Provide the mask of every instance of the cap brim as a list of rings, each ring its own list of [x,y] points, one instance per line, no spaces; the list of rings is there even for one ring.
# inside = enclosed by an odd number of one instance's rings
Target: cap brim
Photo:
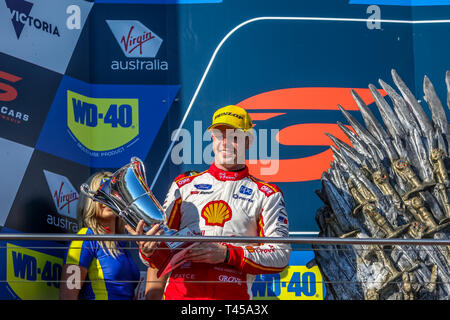
[[[244,129],[234,126],[228,123],[217,123],[210,125],[208,128],[208,130],[215,128],[218,126],[222,126],[220,125],[231,127],[229,128],[240,129],[244,130]]]
[[[208,130],[216,128],[216,127],[221,125],[228,126],[228,127],[241,130],[245,132],[251,132],[253,128],[253,127],[246,129],[240,127],[234,126],[228,123],[218,123],[210,125],[207,129]]]

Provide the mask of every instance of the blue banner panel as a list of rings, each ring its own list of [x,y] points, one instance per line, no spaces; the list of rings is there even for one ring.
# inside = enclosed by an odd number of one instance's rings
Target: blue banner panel
[[[50,107],[62,76],[59,74],[37,66],[19,59],[0,53],[0,136],[7,139],[32,147],[34,147],[46,118],[47,113]]]
[[[187,63],[189,57],[183,56],[180,64],[184,96],[192,88],[196,89],[196,95],[180,97],[182,101],[191,106],[189,113],[182,113],[180,118],[187,117],[182,128],[191,134],[191,145],[205,152],[197,152],[192,146],[190,154],[184,153],[183,163],[175,162],[171,151],[165,162],[156,165],[172,167],[174,171],[206,170],[212,160],[207,154],[209,142],[196,132],[204,132],[211,123],[211,117],[217,108],[231,104],[237,104],[246,109],[252,118],[257,139],[254,144],[255,152],[249,153],[249,159],[258,161],[249,164],[251,174],[263,180],[275,183],[283,190],[290,219],[290,226],[293,231],[316,231],[315,212],[324,204],[313,191],[321,188],[320,177],[333,160],[332,141],[324,134],[328,132],[344,140],[344,136],[335,122],[348,123],[337,106],[341,105],[361,122],[359,111],[350,93],[352,88],[358,91],[372,111],[378,116],[374,100],[367,87],[370,82],[376,85],[379,78],[390,80],[390,68],[396,68],[408,83],[412,83],[413,71],[409,66],[413,63],[411,26],[404,24],[383,24],[384,32],[368,29],[363,21],[319,21],[304,19],[290,19],[283,17],[266,17],[236,26],[233,33],[218,36],[216,44],[210,51],[216,53],[213,57],[209,56],[206,61],[211,61],[210,68],[203,67],[200,71],[195,63]],[[170,182],[166,174],[158,175],[151,173],[150,181],[159,188]],[[198,52],[206,44],[184,42],[182,48],[183,52]],[[205,80],[192,84],[187,83],[199,72]],[[275,159],[270,171],[262,165],[262,160]],[[193,26],[198,33],[206,32],[201,22]],[[178,150],[186,140],[182,139],[174,145],[173,150]],[[381,51],[376,48],[390,48]]]
[[[0,175],[1,179],[0,188],[1,199],[0,204],[0,226],[4,226],[12,205],[20,186],[31,157],[33,153],[33,148],[4,139],[0,137],[0,157],[1,161],[0,170]]]
[[[83,57],[88,50],[87,58],[89,62],[89,78],[86,82],[98,84],[144,84],[161,85],[166,84],[175,85],[180,83],[178,74],[179,70],[180,51],[179,47],[178,6],[148,5],[145,10],[138,10],[139,6],[127,5],[95,5],[89,19],[89,32],[81,37],[85,42],[89,40],[89,47],[79,45]],[[86,68],[86,61],[81,60],[76,49],[73,60],[67,69],[71,72],[65,74],[80,79],[78,69]]]
[[[0,241],[0,299],[15,300],[59,300],[59,289],[62,271],[63,261],[66,245],[60,243],[47,241],[30,241],[21,240],[17,241]],[[11,229],[3,228],[1,233],[16,233],[17,231]]]
[[[180,87],[175,85],[93,85],[65,76],[61,83],[36,146],[37,149],[84,165],[99,168],[117,168],[128,162],[133,155],[144,159]]]
[[[79,228],[76,211],[80,192],[80,185],[85,182],[91,173],[91,169],[71,161],[59,158],[47,153],[34,150],[27,167],[20,179],[19,183],[20,187],[18,190],[6,220],[4,226],[18,231],[30,233],[76,233]],[[19,164],[19,159],[15,161]]]

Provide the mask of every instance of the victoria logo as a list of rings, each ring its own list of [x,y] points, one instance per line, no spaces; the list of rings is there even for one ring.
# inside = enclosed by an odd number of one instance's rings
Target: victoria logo
[[[106,20],[107,23],[123,53],[128,58],[155,58],[161,46],[163,39],[139,21],[135,20]],[[118,61],[112,61],[111,70],[168,70],[168,62],[158,59],[147,60],[133,59],[134,60]]]
[[[79,194],[70,182],[67,177],[45,170],[43,170],[52,196],[53,201],[59,214],[71,218],[76,219],[77,217],[76,210]]]
[[[60,35],[57,26],[36,17],[31,16],[30,13],[33,6],[33,3],[23,0],[5,0],[6,6],[10,9],[11,20],[18,40],[19,39],[26,24],[31,27],[48,33],[59,37]]]

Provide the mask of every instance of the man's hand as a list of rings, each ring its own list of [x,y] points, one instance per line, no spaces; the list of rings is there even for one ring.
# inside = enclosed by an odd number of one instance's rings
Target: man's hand
[[[160,242],[152,241],[136,241],[142,254],[143,254],[147,257],[150,257],[154,252],[156,247],[159,243]],[[135,235],[144,235],[143,229],[145,225],[145,224],[144,220],[140,220],[135,230],[130,226],[129,225],[125,225],[125,227],[130,234]],[[153,227],[144,234],[148,235],[159,235],[163,234],[163,231],[159,224],[154,224],[156,225],[151,226]]]
[[[227,252],[227,248],[224,244],[206,242],[204,243],[198,243],[191,247],[184,258],[193,262],[214,264],[223,263],[225,259]]]

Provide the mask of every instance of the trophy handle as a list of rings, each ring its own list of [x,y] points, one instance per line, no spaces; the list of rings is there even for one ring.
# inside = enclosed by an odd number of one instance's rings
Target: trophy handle
[[[147,184],[147,180],[145,168],[141,159],[135,156],[134,155],[131,159],[131,161],[132,163],[137,162],[139,162],[140,166],[139,168],[142,172],[142,176],[145,182],[145,184]]]
[[[86,183],[85,183],[80,186],[80,189],[81,193],[82,193],[93,201],[101,203],[110,208],[120,217],[125,220],[125,222],[131,226],[132,226],[135,230],[137,225],[136,222],[129,218],[127,214],[126,213],[126,208],[125,210],[121,210],[118,208],[112,208],[113,203],[109,203],[100,199],[101,198],[95,197],[96,193],[96,192],[92,191]]]
[[[118,213],[119,217],[123,219],[124,220],[126,224],[130,225],[135,231],[137,227],[137,223],[132,219],[128,217],[125,210],[123,210]],[[144,227],[144,231],[147,231],[149,230],[145,230],[145,228]]]
[[[91,190],[87,184],[85,183],[80,186],[80,190],[83,194],[91,199],[91,200],[96,201],[98,200],[94,198],[95,192]]]
[[[109,207],[111,207],[111,204],[104,201],[98,198],[94,197],[94,196],[96,193],[90,189],[88,185],[85,183],[81,185],[80,188],[81,193],[82,193],[93,201],[102,203],[103,204]]]

